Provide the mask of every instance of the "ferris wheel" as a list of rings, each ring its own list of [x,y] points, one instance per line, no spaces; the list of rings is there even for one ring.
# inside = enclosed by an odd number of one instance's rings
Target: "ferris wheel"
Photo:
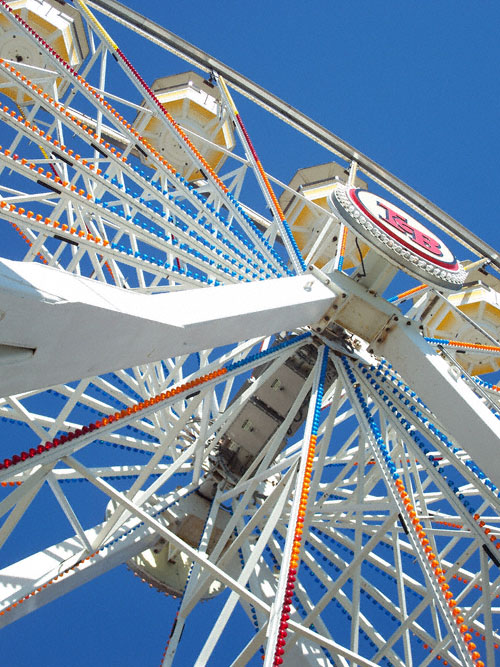
[[[497,252],[398,179],[311,120],[222,63],[114,0],[62,3],[57,0],[0,0],[0,170],[0,220],[3,228],[0,267],[0,413],[3,434],[0,459],[0,627],[4,628],[124,563],[142,585],[160,592],[153,603],[169,624],[157,647],[159,665],[279,665],[400,666],[440,664],[456,667],[496,665],[500,636],[494,622],[500,594],[500,423],[500,259]],[[326,150],[323,164],[302,167],[287,185],[266,172],[238,108],[238,95],[246,97]],[[124,28],[188,62],[152,82],[135,68],[112,28]]]

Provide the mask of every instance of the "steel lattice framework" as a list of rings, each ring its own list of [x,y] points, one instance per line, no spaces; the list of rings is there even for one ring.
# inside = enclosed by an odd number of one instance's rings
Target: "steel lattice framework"
[[[494,665],[499,639],[493,620],[500,591],[499,464],[499,388],[471,372],[476,359],[498,362],[500,344],[478,311],[462,311],[447,291],[421,284],[391,298],[395,276],[407,287],[407,277],[372,249],[351,269],[342,270],[348,232],[341,219],[266,173],[229,90],[242,93],[343,160],[349,187],[362,175],[376,192],[398,196],[409,208],[476,255],[466,278],[475,285],[479,269],[492,290],[500,284],[484,267],[500,268],[497,252],[406,185],[341,140],[238,73],[114,0],[76,1],[70,9],[39,0],[39,11],[60,12],[75,28],[81,56],[63,55],[28,4],[0,1],[0,24],[33,58],[1,58],[0,216],[6,251],[0,263],[1,324],[0,337],[0,416],[5,432],[0,463],[0,544],[6,554],[0,569],[0,626],[5,626],[124,562],[150,584],[180,597],[176,621],[163,656],[163,665],[183,664],[182,631],[199,600],[222,595],[221,610],[201,635],[196,665],[214,664],[220,636],[238,627],[241,643],[225,664],[304,665],[427,665],[438,659],[453,667]],[[209,73],[217,112],[211,122],[216,132],[232,127],[235,145],[224,148],[178,121],[155,87],[145,81],[89,7]],[[318,239],[301,250],[274,191],[278,187],[322,221]],[[65,527],[47,525],[42,542],[31,549],[22,518],[41,509],[41,490],[48,488],[64,513]],[[425,322],[441,305],[474,333],[474,343],[422,335]],[[83,480],[102,500],[96,507],[79,507],[66,484]],[[327,265],[317,265],[326,236],[335,231],[336,249]],[[216,148],[223,156],[217,169],[206,156]],[[251,621],[242,628],[240,610]]]

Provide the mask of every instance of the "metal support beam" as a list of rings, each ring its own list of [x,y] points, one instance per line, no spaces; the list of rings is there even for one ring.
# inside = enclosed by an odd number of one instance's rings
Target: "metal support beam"
[[[376,353],[386,358],[407,381],[411,381],[412,388],[439,419],[440,424],[463,449],[485,470],[496,485],[500,487],[500,461],[498,457],[500,442],[498,420],[461,378],[459,373],[452,367],[421,336],[414,325],[408,326],[410,320],[398,322],[383,341],[373,346]]]
[[[73,537],[18,562],[0,571],[0,610],[5,612],[0,618],[0,628],[5,626],[86,583],[121,564],[144,550],[153,546],[159,538],[150,526],[139,525],[135,516],[122,529],[123,538],[98,552],[92,557],[81,563],[80,560],[86,557],[79,538]],[[92,540],[100,526],[86,531],[86,541]],[[60,577],[60,573],[76,563],[80,564]],[[130,535],[126,535],[127,528],[135,526],[139,526]],[[22,604],[17,602],[25,596],[37,592],[24,600]]]
[[[222,569],[210,562],[205,554],[201,554],[190,546],[156,519],[130,502],[127,498],[104,481],[91,475],[87,468],[70,457],[66,457],[67,462],[98,488],[113,499],[127,508],[148,526],[152,528],[161,536],[188,554],[193,560],[227,586],[238,593],[245,600],[253,604],[256,609],[261,610],[269,614],[270,606],[246,588],[242,586]],[[294,621],[290,620],[289,625],[290,629],[302,637],[327,648],[335,651],[351,660],[355,658],[358,663],[359,667],[376,667],[375,663],[353,653],[349,650],[333,641],[326,638]]]
[[[304,326],[321,318],[331,304],[332,292],[313,276],[301,276],[152,295],[124,290],[41,265],[0,260],[0,298],[2,305],[2,326],[0,334],[0,365],[9,370],[0,376],[0,395],[9,395],[171,357]]]
[[[437,350],[427,343],[421,334],[418,324],[404,315],[397,307],[369,291],[366,287],[340,272],[335,272],[327,276],[313,266],[310,271],[332,289],[336,297],[326,319],[319,323],[319,328],[332,321],[355,333],[370,344],[368,352],[388,360],[433,412],[446,432],[485,470],[496,485],[500,487],[500,460],[497,455],[500,447],[498,420],[461,378],[459,371],[442,358]]]

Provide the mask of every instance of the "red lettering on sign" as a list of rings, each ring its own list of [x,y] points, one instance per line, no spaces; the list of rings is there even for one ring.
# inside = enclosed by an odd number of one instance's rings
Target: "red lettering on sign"
[[[443,255],[440,244],[433,238],[427,235],[416,229],[413,230],[414,235],[414,239],[416,243],[430,251],[432,253],[438,256],[442,256]]]
[[[407,219],[381,202],[377,201],[377,205],[384,209],[385,217],[379,215],[380,220],[389,224],[398,230],[411,237],[414,242],[429,252],[439,257],[443,255],[440,244],[435,239],[410,225]]]

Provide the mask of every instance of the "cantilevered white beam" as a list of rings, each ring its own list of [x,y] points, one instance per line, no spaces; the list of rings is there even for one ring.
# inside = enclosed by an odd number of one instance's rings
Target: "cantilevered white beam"
[[[421,335],[416,324],[405,317],[397,307],[368,291],[366,287],[340,272],[327,276],[316,269],[312,273],[294,277],[152,295],[124,290],[40,265],[0,260],[0,370],[0,395],[8,395],[213,347],[311,324],[323,326],[332,320],[369,342],[375,351],[390,361],[433,411],[444,428],[500,486],[500,442],[498,420]]]
[[[467,385],[457,372],[417,332],[414,326],[405,326],[405,322],[400,321],[390,332],[386,339],[374,345],[376,353],[385,356],[406,380],[436,416],[442,426],[451,436],[457,445],[462,447],[480,466],[496,484],[500,486],[500,423],[493,414]]]
[[[0,260],[0,369],[0,395],[18,393],[145,363],[308,325],[320,319],[333,301],[333,293],[315,277],[309,275],[153,295],[124,290],[41,265]]]

